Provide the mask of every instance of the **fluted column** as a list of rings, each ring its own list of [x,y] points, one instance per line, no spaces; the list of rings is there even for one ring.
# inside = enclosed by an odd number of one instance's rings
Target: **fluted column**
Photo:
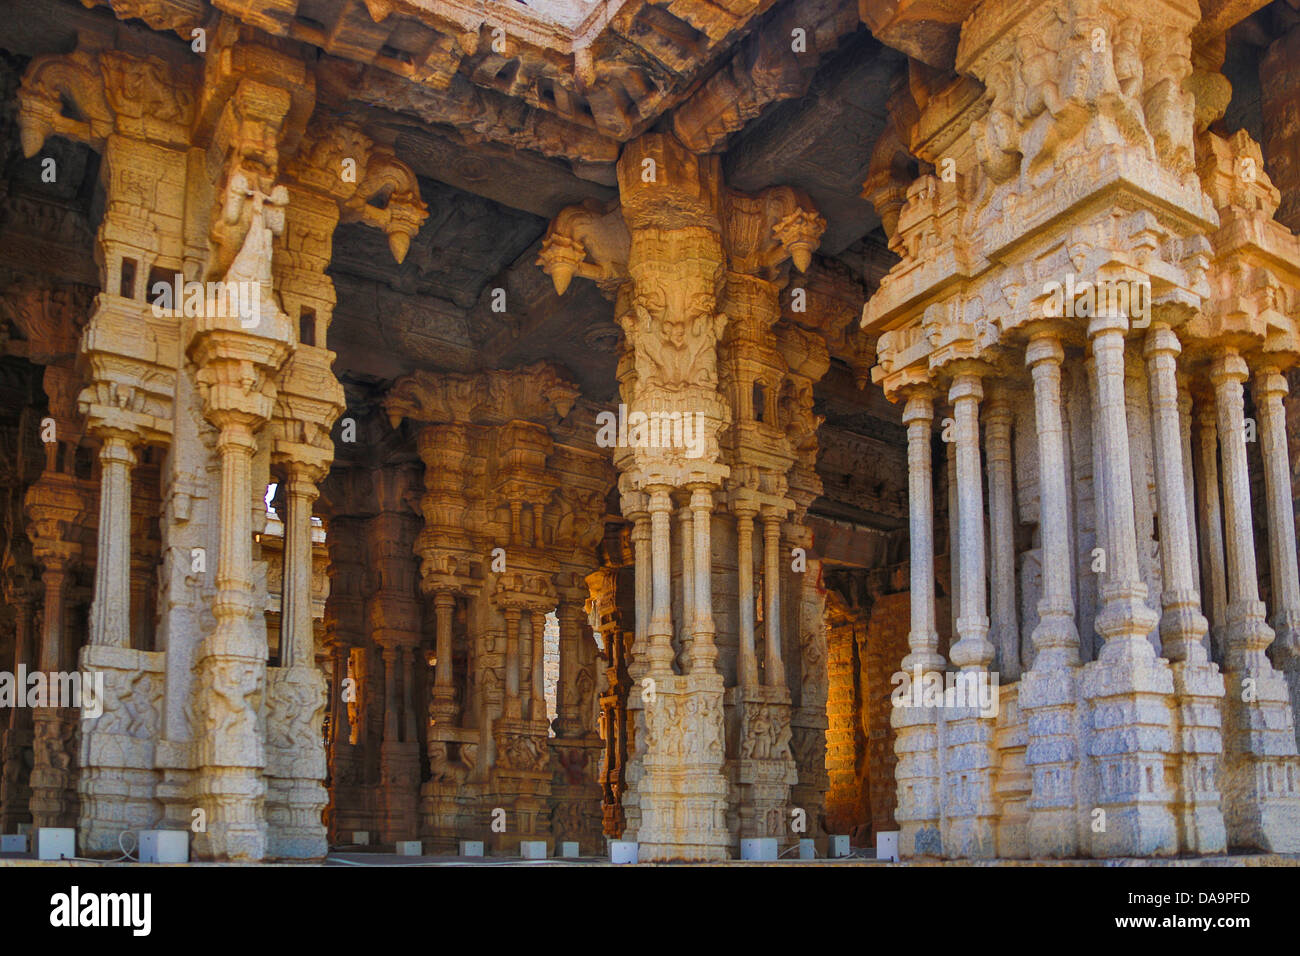
[[[652,588],[651,533],[648,511],[629,514],[633,524],[631,534],[634,559],[634,592],[635,604],[634,645],[637,650],[635,657],[641,657],[645,651],[649,625]],[[633,661],[631,666],[635,666],[640,661]]]
[[[1283,670],[1300,670],[1300,571],[1298,567],[1294,510],[1283,398],[1288,392],[1287,380],[1278,368],[1265,366],[1256,373],[1254,388],[1254,397],[1260,420],[1259,427],[1266,490],[1273,608],[1271,624],[1275,633],[1273,660]]]
[[[688,649],[692,641],[695,622],[694,588],[695,584],[695,573],[694,558],[696,551],[692,521],[691,501],[689,493],[678,511],[678,542],[680,557],[680,568],[681,618],[679,622],[680,640],[684,649]]]
[[[1068,472],[1064,446],[1061,401],[1061,364],[1065,356],[1057,335],[1044,333],[1032,338],[1026,352],[1026,364],[1030,367],[1034,385],[1035,423],[1038,440],[1042,592],[1037,608],[1039,619],[1031,637],[1035,651],[1034,670],[1045,670],[1076,665],[1080,662],[1079,637],[1075,619],[1069,538],[1066,476]]]
[[[315,667],[315,642],[312,617],[312,550],[311,527],[312,504],[318,496],[317,484],[303,467],[290,464],[286,491],[287,507],[284,550],[280,650],[282,666]]]
[[[1209,599],[1213,649],[1222,654],[1227,618],[1227,590],[1218,459],[1217,414],[1212,402],[1205,402],[1199,410],[1198,419],[1199,486],[1202,527],[1200,536],[1202,560]]]
[[[1274,637],[1259,596],[1245,436],[1243,385],[1249,369],[1239,354],[1229,346],[1211,366],[1210,376],[1215,392],[1222,465],[1228,593],[1223,664],[1225,683],[1223,780],[1224,812],[1230,846],[1278,852],[1300,852],[1300,794],[1297,790],[1297,744],[1289,690],[1284,676],[1274,668],[1265,653]]]
[[[130,614],[131,598],[131,471],[135,464],[135,436],[125,432],[109,431],[101,435],[101,482],[94,592],[91,610],[90,644],[126,648],[131,644]]]
[[[707,486],[693,486],[690,503],[693,516],[692,522],[694,555],[693,562],[693,600],[694,616],[688,666],[694,673],[710,673],[715,670],[717,655],[715,639],[715,626],[712,609],[712,559],[711,530],[713,503],[712,489]]]
[[[414,681],[417,648],[411,645],[401,645],[399,649],[401,662],[402,686],[403,736],[404,742],[412,744],[418,742],[418,731],[415,708]]]
[[[1168,757],[1174,749],[1170,703],[1174,693],[1173,676],[1166,661],[1157,657],[1148,637],[1159,617],[1147,604],[1147,590],[1139,572],[1125,392],[1125,335],[1128,318],[1114,315],[1096,317],[1088,324],[1093,356],[1096,441],[1105,497],[1104,560],[1100,590],[1101,606],[1094,625],[1104,642],[1096,659],[1083,668],[1083,694],[1091,703],[1092,729],[1088,748],[1097,763],[1099,785],[1096,805],[1106,813],[1106,829],[1091,831],[1091,853],[1096,856],[1173,854],[1179,845],[1166,776]]]
[[[755,642],[755,608],[753,567],[753,533],[754,509],[736,508],[738,567],[738,613],[740,645],[739,682],[742,687],[751,688],[759,684]]]
[[[1195,484],[1193,464],[1195,460],[1192,443],[1192,398],[1185,375],[1179,375],[1177,384],[1179,424],[1183,465],[1185,508],[1193,586],[1202,597],[1202,614],[1205,606],[1199,559],[1199,537],[1197,528]],[[1202,642],[1208,653],[1209,649],[1208,631]]]
[[[582,605],[570,600],[562,602],[557,613],[560,634],[559,647],[560,656],[557,692],[557,736],[578,736],[584,729],[583,712],[592,702],[579,700],[576,695],[580,648],[583,640],[583,625],[585,617]]]
[[[998,669],[1002,679],[1009,682],[1019,679],[1021,668],[1019,653],[1019,632],[1016,608],[1016,584],[1011,432],[1014,418],[1010,396],[1001,386],[993,393],[985,412],[986,445],[988,461],[990,559],[992,606],[991,627]]]
[[[542,610],[534,609],[530,613],[532,628],[531,659],[531,686],[529,719],[535,723],[549,722],[545,696],[545,638],[546,616]]]
[[[436,663],[433,692],[433,708],[438,719],[449,721],[453,717],[454,703],[453,618],[455,603],[455,594],[445,589],[436,592],[434,597],[436,634],[435,641]]]
[[[944,661],[938,650],[939,642],[935,618],[934,543],[934,521],[931,450],[933,414],[933,393],[928,390],[918,390],[907,399],[902,420],[907,430],[908,444],[910,627],[908,638],[909,652],[901,665],[908,671],[919,667],[922,673],[943,670]]]
[[[929,388],[914,388],[906,401],[903,416],[908,435],[908,469],[910,553],[910,628],[908,636],[909,651],[901,666],[914,680],[943,670],[945,662],[938,652],[939,638],[935,625],[934,542],[931,457],[933,393]],[[933,708],[904,706],[891,708],[890,720],[895,732],[897,807],[895,815],[900,827],[900,852],[901,856],[938,855],[942,850],[939,828],[940,814],[939,746],[936,717]]]
[[[986,559],[981,458],[979,443],[979,406],[983,393],[979,376],[965,373],[955,376],[948,397],[954,408],[956,464],[958,492],[958,519],[961,581],[960,612],[957,622],[958,639],[950,654],[951,661],[963,670],[987,668],[993,660],[994,648],[988,640],[989,624],[986,595]]]
[[[1162,596],[1163,613],[1160,622],[1163,655],[1172,661],[1205,662],[1207,658],[1202,640],[1209,627],[1200,609],[1200,597],[1193,580],[1193,552],[1190,537],[1176,368],[1177,357],[1182,351],[1177,335],[1166,325],[1157,322],[1147,334],[1144,353],[1147,360],[1153,431],[1157,493],[1160,515],[1160,551],[1164,592]]]
[[[504,612],[506,624],[505,696],[504,712],[507,719],[518,719],[522,713],[522,706],[520,700],[520,637],[521,609],[514,607],[507,607]]]
[[[1154,657],[1154,651],[1146,637],[1159,619],[1146,602],[1148,593],[1139,573],[1124,385],[1124,366],[1126,318],[1094,318],[1089,327],[1095,367],[1098,435],[1106,501],[1105,567],[1100,588],[1102,603],[1095,625],[1105,641],[1099,656],[1116,655],[1145,659]]]
[[[780,527],[782,515],[765,509],[763,515],[765,610],[765,642],[764,683],[769,686],[785,686],[785,672],[781,647],[781,603],[780,599],[781,579]]]
[[[1243,385],[1248,376],[1248,366],[1235,350],[1228,349],[1212,366],[1211,379],[1215,388],[1223,476],[1228,597],[1225,654],[1225,671],[1236,671],[1270,667],[1264,654],[1274,636],[1265,619],[1265,608],[1259,597],[1245,436]]]
[[[1061,369],[1064,353],[1057,333],[1043,330],[1030,337],[1025,360],[1033,379],[1039,474],[1039,530],[1041,550],[1042,592],[1037,606],[1038,620],[1031,637],[1035,654],[1032,667],[1022,678],[1018,701],[1026,720],[1027,741],[1025,763],[1031,775],[1028,834],[1029,852],[1033,857],[1069,857],[1078,853],[1075,782],[1079,755],[1077,723],[1077,674],[1081,657],[1073,600],[1068,504],[1066,478],[1068,473],[1061,402]]]
[[[670,490],[667,486],[656,486],[651,489],[649,507],[651,531],[652,602],[647,638],[648,644],[646,657],[652,676],[666,676],[672,673],[673,649],[671,644],[672,628],[670,582],[671,531],[670,527],[672,506]]]
[[[386,643],[381,650],[384,667],[384,686],[385,694],[384,717],[382,733],[382,743],[398,743],[400,738],[397,684],[397,673],[399,648],[391,643]]]
[[[1172,809],[1178,820],[1179,847],[1186,853],[1220,853],[1226,846],[1226,835],[1217,786],[1213,783],[1221,755],[1221,702],[1224,690],[1223,678],[1209,661],[1204,639],[1208,630],[1194,578],[1195,551],[1190,531],[1187,473],[1191,458],[1184,459],[1184,435],[1176,366],[1182,345],[1170,327],[1157,321],[1145,337],[1158,502],[1163,590],[1160,629],[1163,656],[1172,662],[1175,727],[1173,769],[1176,776],[1176,791]]]

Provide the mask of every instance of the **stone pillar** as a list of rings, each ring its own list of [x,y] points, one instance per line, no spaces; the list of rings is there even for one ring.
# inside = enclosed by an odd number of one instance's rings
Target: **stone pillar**
[[[522,715],[522,705],[520,699],[520,652],[521,610],[517,607],[507,607],[504,612],[506,624],[505,699],[504,715],[509,719],[518,720]]]
[[[1268,526],[1273,612],[1271,623],[1275,633],[1272,656],[1275,667],[1283,673],[1289,685],[1293,714],[1300,714],[1300,569],[1297,565],[1297,551],[1294,506],[1286,428],[1286,415],[1283,400],[1288,391],[1287,379],[1278,368],[1265,366],[1255,376],[1254,396],[1259,416],[1259,437],[1261,444],[1267,501]],[[1300,742],[1300,721],[1296,723],[1298,744]]]
[[[1080,755],[1077,703],[1080,651],[1073,602],[1066,477],[1069,471],[1065,450],[1061,390],[1061,367],[1064,355],[1057,333],[1049,331],[1033,334],[1025,353],[1033,380],[1039,467],[1039,529],[1041,546],[1042,592],[1037,606],[1038,620],[1031,637],[1035,653],[1033,665],[1020,682],[1019,703],[1026,716],[1027,733],[1026,764],[1032,776],[1028,830],[1030,857],[1070,857],[1078,852],[1074,779]]]
[[[948,398],[953,406],[960,551],[960,611],[956,621],[958,638],[950,652],[951,661],[969,676],[967,688],[974,689],[974,681],[987,674],[994,657],[994,648],[988,639],[986,560],[981,458],[979,436],[979,404],[984,394],[979,375],[961,370],[953,379]],[[972,704],[968,693],[965,703],[946,711],[942,717],[947,726],[946,752],[942,753],[947,817],[943,843],[944,854],[951,858],[986,858],[996,855],[995,832],[996,808],[992,791],[992,774],[997,761],[993,746],[994,722]]]
[[[650,674],[654,676],[666,676],[672,673],[673,651],[671,643],[672,631],[670,584],[671,543],[670,526],[672,502],[669,487],[656,486],[650,489],[649,509],[651,530],[651,543],[652,599],[645,652]]]
[[[1097,659],[1084,666],[1083,691],[1093,710],[1093,732],[1089,738],[1100,782],[1096,805],[1106,813],[1107,829],[1092,834],[1093,856],[1148,856],[1174,854],[1179,846],[1166,783],[1166,760],[1173,747],[1168,702],[1174,690],[1168,663],[1157,658],[1148,636],[1159,618],[1146,603],[1147,589],[1139,574],[1125,396],[1125,334],[1129,323],[1125,316],[1095,317],[1089,325],[1095,383],[1095,443],[1106,497],[1104,547],[1105,568],[1100,585],[1101,605],[1094,626],[1104,640]]]
[[[1211,402],[1207,402],[1199,410],[1198,448],[1200,465],[1198,470],[1202,522],[1201,553],[1210,606],[1211,641],[1212,653],[1222,658],[1227,616],[1227,593],[1218,458],[1217,413]]]
[[[76,793],[76,756],[73,741],[76,715],[58,707],[33,707],[33,766],[31,774],[31,814],[34,827],[75,827],[78,813]],[[44,597],[42,615],[43,624],[38,655],[38,668],[48,676],[66,669],[65,639],[66,587],[69,571],[67,560],[56,554],[38,554],[36,559],[43,564]]]
[[[1019,655],[1019,630],[1016,608],[1016,567],[1011,435],[1013,418],[1012,398],[1003,387],[994,391],[985,411],[986,446],[988,463],[990,559],[992,607],[991,628],[996,655],[995,664],[1001,680],[1008,683],[1019,679],[1022,670]]]
[[[692,489],[690,505],[693,516],[692,522],[694,559],[693,606],[692,637],[689,657],[685,663],[691,672],[710,673],[716,671],[717,653],[712,605],[712,559],[711,530],[713,499],[711,487],[696,484]]]
[[[651,533],[648,511],[629,513],[628,517],[633,523],[631,534],[634,557],[635,608],[634,645],[637,649],[636,657],[644,656],[649,628],[652,586]]]
[[[315,669],[315,645],[312,618],[312,542],[311,529],[312,503],[319,496],[315,480],[300,466],[290,464],[286,491],[287,509],[284,546],[280,650],[281,667],[303,666]]]
[[[680,642],[684,652],[682,656],[684,660],[690,655],[689,647],[693,641],[695,621],[694,593],[695,589],[695,565],[694,558],[696,551],[692,521],[691,501],[689,493],[680,508],[678,525],[679,533],[678,542],[680,554],[680,569],[681,617],[678,623]]]
[[[3,748],[0,752],[0,833],[15,833],[18,824],[31,822],[29,807],[31,795],[29,765],[32,755],[32,711],[25,707],[12,707],[9,712],[5,725]],[[33,652],[33,601],[29,592],[8,589],[4,599],[14,612],[14,648],[13,671],[16,677],[21,670],[31,671],[36,664]]]
[[[530,613],[532,628],[531,657],[531,687],[529,719],[536,724],[549,726],[549,718],[546,707],[545,690],[545,665],[544,660],[546,615],[541,609],[533,609]]]
[[[436,651],[436,665],[431,708],[434,718],[439,722],[451,723],[455,715],[455,694],[453,648],[453,619],[455,604],[455,594],[443,588],[435,593]]]
[[[741,686],[746,688],[758,686],[759,681],[755,642],[755,603],[753,569],[753,534],[754,510],[737,508],[736,513],[738,565],[738,602],[739,652],[738,679]]]
[[[1209,626],[1203,615],[1193,573],[1195,549],[1191,540],[1185,467],[1190,467],[1190,458],[1185,459],[1177,374],[1177,356],[1182,352],[1178,338],[1167,324],[1155,322],[1147,335],[1144,353],[1147,359],[1158,504],[1163,588],[1160,628],[1163,656],[1171,662],[1175,696],[1175,765],[1177,793],[1173,806],[1182,852],[1216,854],[1225,848],[1226,836],[1214,778],[1222,749],[1220,732],[1223,679],[1210,662],[1203,642]]]
[[[927,387],[916,387],[908,397],[902,417],[908,433],[908,463],[910,567],[910,610],[909,651],[901,665],[914,681],[936,675],[940,681],[945,662],[938,652],[939,638],[935,625],[934,542],[931,457],[933,394]],[[940,782],[937,715],[933,707],[897,706],[891,710],[891,723],[895,730],[897,805],[895,816],[900,828],[900,857],[937,856],[942,852],[940,833]]]
[[[1178,407],[1181,450],[1183,465],[1185,508],[1193,586],[1202,598],[1202,612],[1204,613],[1204,593],[1201,580],[1194,471],[1193,464],[1195,460],[1192,444],[1192,398],[1185,375],[1178,377]],[[1202,640],[1208,658],[1210,647],[1208,629]]]
[[[1265,652],[1275,636],[1265,620],[1265,608],[1259,597],[1245,437],[1243,385],[1249,375],[1246,363],[1235,350],[1228,346],[1210,368],[1214,387],[1222,458],[1228,593],[1223,667],[1225,682],[1223,805],[1229,846],[1279,852],[1300,851],[1300,795],[1296,788],[1296,739],[1288,689],[1284,677],[1272,667]]]
[[[768,686],[780,687],[785,686],[785,673],[781,647],[781,574],[780,527],[782,515],[765,507],[763,511],[765,627],[764,683]]]
[[[559,627],[559,676],[557,684],[557,711],[556,730],[557,736],[571,737],[582,733],[584,727],[583,708],[589,708],[591,701],[581,701],[577,695],[577,680],[579,668],[579,656],[584,618],[583,607],[572,600],[564,600],[560,605],[557,612]]]
[[[100,437],[101,484],[94,592],[91,610],[90,644],[124,648],[130,647],[131,496],[131,471],[136,462],[134,447],[138,439],[129,433],[108,432]]]

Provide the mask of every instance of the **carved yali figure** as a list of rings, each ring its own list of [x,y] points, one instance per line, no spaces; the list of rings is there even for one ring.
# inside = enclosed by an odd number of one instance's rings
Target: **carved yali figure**
[[[641,385],[676,390],[693,386],[712,389],[717,385],[715,346],[725,326],[725,316],[717,313],[715,296],[705,290],[690,291],[681,284],[648,281],[639,284],[632,304],[638,325],[633,339],[638,371],[643,370]]]

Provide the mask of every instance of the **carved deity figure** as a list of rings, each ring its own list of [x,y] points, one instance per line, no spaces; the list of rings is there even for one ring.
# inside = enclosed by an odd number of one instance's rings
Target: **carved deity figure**
[[[717,386],[715,346],[723,331],[725,317],[717,312],[715,296],[709,291],[687,288],[687,283],[648,282],[639,283],[633,304],[637,327],[632,337],[636,354],[638,376],[643,386],[679,390],[691,386],[713,389]]]

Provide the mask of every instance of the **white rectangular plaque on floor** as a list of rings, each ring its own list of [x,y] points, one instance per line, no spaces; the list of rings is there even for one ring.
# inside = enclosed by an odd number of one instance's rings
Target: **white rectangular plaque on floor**
[[[189,863],[189,830],[147,830],[140,833],[139,858],[141,863]]]
[[[578,858],[580,855],[580,846],[578,842],[574,841],[566,841],[561,843],[561,856],[564,858]]]
[[[829,838],[829,856],[833,858],[840,858],[849,856],[851,851],[850,842],[850,837],[847,835],[831,835]]]
[[[524,859],[531,860],[546,859],[548,854],[548,847],[546,841],[521,841],[520,846],[520,854]]]
[[[634,864],[638,862],[638,843],[631,841],[609,841],[610,862],[616,864]]]
[[[881,831],[876,834],[876,859],[898,861],[898,831]]]
[[[811,838],[800,838],[799,845],[798,858],[802,860],[812,860],[817,858],[817,853],[815,840]]]
[[[747,838],[741,840],[741,859],[753,861],[774,861],[778,859],[777,839],[770,838]]]
[[[75,857],[75,830],[71,828],[56,828],[42,827],[36,829],[36,851],[38,860],[55,860]]]
[[[459,842],[459,855],[463,857],[484,857],[484,845],[483,841],[471,841],[463,840]]]

